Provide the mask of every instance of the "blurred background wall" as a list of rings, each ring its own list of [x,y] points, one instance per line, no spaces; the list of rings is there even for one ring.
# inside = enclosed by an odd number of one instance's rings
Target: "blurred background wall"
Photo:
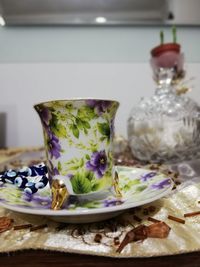
[[[116,99],[120,101],[121,105],[116,118],[116,133],[126,136],[126,122],[132,106],[136,104],[140,98],[152,95],[154,91],[155,85],[152,79],[152,72],[149,64],[150,52],[152,47],[159,44],[159,31],[164,28],[165,36],[165,41],[172,41],[170,28],[150,26],[120,27],[34,27],[0,27],[0,113],[5,114],[0,122],[0,146],[28,146],[41,145],[43,141],[39,119],[33,108],[33,104],[46,100],[79,97],[88,97]],[[192,89],[189,95],[200,103],[200,27],[178,27],[178,42],[182,44],[182,50],[185,54],[186,80],[195,78],[187,83]]]

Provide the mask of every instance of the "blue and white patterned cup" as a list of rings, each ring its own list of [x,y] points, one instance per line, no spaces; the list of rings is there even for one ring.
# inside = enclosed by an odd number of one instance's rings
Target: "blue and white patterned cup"
[[[115,115],[119,105],[118,101],[91,99],[73,99],[71,100],[58,100],[41,103],[34,106],[40,117],[43,128],[45,149],[46,151],[48,172],[50,184],[54,189],[66,188],[65,195],[84,195],[93,194],[111,187],[113,182],[113,149],[114,121]]]

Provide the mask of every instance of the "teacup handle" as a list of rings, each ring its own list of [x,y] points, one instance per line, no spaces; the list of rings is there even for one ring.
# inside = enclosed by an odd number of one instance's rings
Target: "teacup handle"
[[[69,196],[70,195],[65,184],[62,180],[58,179],[54,179],[52,182],[51,188],[52,194],[52,200],[51,209],[56,210],[57,210],[61,209],[64,203],[65,203]]]
[[[117,171],[115,171],[113,185],[116,198],[122,198],[122,195],[121,191],[119,187],[119,177]]]

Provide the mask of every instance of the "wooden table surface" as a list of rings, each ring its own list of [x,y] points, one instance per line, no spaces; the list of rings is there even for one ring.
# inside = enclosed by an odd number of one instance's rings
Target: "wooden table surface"
[[[36,250],[36,251],[29,250],[27,251],[22,251],[13,253],[5,254],[0,254],[0,267],[20,267],[24,266],[33,267],[41,267],[45,266],[52,267],[61,267],[65,266],[72,267],[94,267],[116,267],[120,266],[129,267],[169,267],[200,267],[200,252],[191,253],[187,254],[182,254],[174,256],[168,256],[148,258],[138,258],[120,259],[104,257],[91,256],[65,253],[45,251]]]

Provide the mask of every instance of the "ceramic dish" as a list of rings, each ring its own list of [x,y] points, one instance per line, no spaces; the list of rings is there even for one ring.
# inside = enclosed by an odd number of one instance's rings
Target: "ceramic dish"
[[[145,169],[140,168],[116,166],[115,167],[119,177],[119,187],[122,194],[122,198],[116,198],[112,192],[108,191],[98,199],[94,199],[93,197],[79,198],[76,196],[71,196],[66,204],[64,209],[56,211],[50,209],[51,203],[51,195],[49,185],[48,183],[35,193],[31,194],[25,190],[21,189],[15,185],[7,182],[0,184],[0,205],[10,210],[27,214],[47,216],[54,220],[62,222],[77,223],[93,222],[108,219],[117,215],[128,209],[152,202],[170,193],[173,186],[173,181],[168,177],[159,173]],[[34,177],[27,177],[29,184],[40,184],[41,178],[41,174]]]

